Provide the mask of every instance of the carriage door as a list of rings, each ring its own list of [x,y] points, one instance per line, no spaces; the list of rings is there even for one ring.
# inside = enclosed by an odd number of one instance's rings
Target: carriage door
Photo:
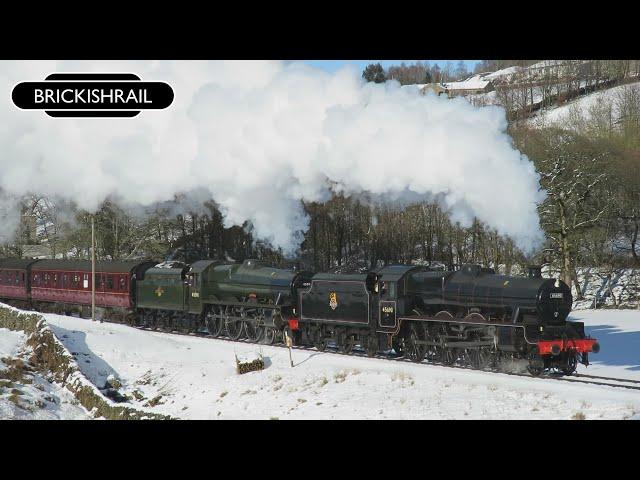
[[[380,297],[379,308],[379,326],[385,328],[395,328],[397,323],[396,294],[396,282],[388,282],[386,285],[386,291],[383,292]]]

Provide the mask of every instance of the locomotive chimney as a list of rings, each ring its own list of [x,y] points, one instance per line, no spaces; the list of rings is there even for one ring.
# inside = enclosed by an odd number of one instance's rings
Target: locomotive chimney
[[[541,272],[541,266],[539,265],[529,265],[528,268],[528,277],[531,278],[540,278],[542,277]]]

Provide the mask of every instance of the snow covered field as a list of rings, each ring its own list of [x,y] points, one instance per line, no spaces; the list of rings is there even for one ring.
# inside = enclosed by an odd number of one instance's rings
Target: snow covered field
[[[601,346],[601,352],[591,355],[590,361],[594,363],[587,368],[579,364],[578,373],[585,373],[602,376],[640,380],[640,310],[623,310],[602,309],[598,310],[585,310],[573,311],[570,317],[572,320],[585,322],[585,332],[598,340]]]
[[[0,328],[0,419],[27,419],[38,420],[61,419],[87,419],[92,418],[84,408],[78,404],[71,393],[54,383],[49,382],[40,375],[21,368],[29,353],[24,344],[26,337],[23,333]]]
[[[584,417],[588,419],[640,419],[640,392],[592,385],[586,385],[435,366],[293,349],[294,368],[290,368],[288,350],[280,348],[138,330],[121,325],[93,323],[85,319],[45,314],[50,326],[75,357],[84,373],[100,388],[111,374],[122,382],[121,392],[136,398],[131,403],[176,417],[194,419],[478,419],[567,419]],[[602,352],[592,357],[594,364],[586,370],[592,374],[640,379],[640,311],[597,310],[576,312],[573,318],[587,322],[589,332],[600,339]],[[266,359],[266,369],[238,376],[235,370],[235,354],[242,355],[260,351]]]
[[[565,124],[575,117],[580,117],[585,121],[589,121],[594,109],[606,109],[611,108],[612,121],[616,124],[620,114],[618,102],[621,96],[631,89],[640,89],[640,82],[633,83],[622,85],[584,95],[564,105],[546,109],[540,112],[534,117],[528,120],[529,123],[538,127],[544,126],[561,125]]]

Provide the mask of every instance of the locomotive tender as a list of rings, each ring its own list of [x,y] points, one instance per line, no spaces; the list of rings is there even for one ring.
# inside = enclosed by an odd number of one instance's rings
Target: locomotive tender
[[[417,362],[427,360],[449,365],[460,364],[478,368],[520,364],[535,376],[552,367],[570,375],[579,361],[588,366],[588,355],[599,351],[597,340],[585,336],[583,323],[567,321],[572,302],[570,288],[559,279],[542,279],[539,268],[531,268],[527,277],[504,276],[477,265],[465,265],[457,272],[434,271],[424,267],[396,265],[361,274],[330,274],[272,268],[257,260],[235,263],[201,260],[189,265],[179,262],[97,262],[95,279],[91,278],[90,262],[85,261],[0,259],[0,298],[22,306],[68,314],[75,311],[87,317],[91,300],[92,281],[96,281],[96,305],[102,317],[148,328],[188,332],[207,331],[210,335],[270,344],[281,340],[284,331],[299,345],[312,345],[321,351],[334,342],[342,353],[349,353],[359,344],[370,357],[390,349]]]

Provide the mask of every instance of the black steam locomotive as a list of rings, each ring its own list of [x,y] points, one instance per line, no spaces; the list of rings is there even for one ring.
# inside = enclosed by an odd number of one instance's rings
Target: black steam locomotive
[[[458,364],[479,368],[525,368],[535,376],[552,367],[570,375],[579,361],[588,366],[588,354],[600,350],[597,341],[585,336],[583,323],[566,320],[573,304],[570,288],[559,279],[543,279],[539,268],[531,268],[527,277],[504,276],[477,265],[465,265],[457,272],[436,271],[423,267],[396,265],[361,274],[316,273],[272,268],[255,259],[233,264],[202,259],[190,265],[177,262],[98,262],[95,277],[91,275],[90,262],[82,261],[0,259],[0,299],[43,311],[87,314],[94,287],[97,309],[104,318],[150,328],[186,332],[207,331],[210,335],[270,344],[290,337],[297,345],[312,345],[322,351],[332,342],[345,354],[358,345],[370,356],[390,349],[417,362],[427,360],[449,365]]]
[[[474,265],[465,265],[457,272],[431,271],[423,267],[390,266],[363,275],[345,275],[315,274],[308,290],[300,292],[300,315],[292,323],[301,342],[309,342],[322,351],[330,340],[335,343],[346,354],[359,343],[371,357],[381,350],[392,348],[417,362],[425,359],[451,365],[459,362],[479,369],[498,365],[508,368],[526,367],[531,374],[539,375],[546,369],[555,368],[567,374],[574,373],[578,360],[588,366],[588,353],[600,351],[597,341],[585,336],[583,323],[567,321],[572,303],[571,289],[559,279],[543,279],[539,268],[530,268],[528,277],[496,275],[493,270]]]

